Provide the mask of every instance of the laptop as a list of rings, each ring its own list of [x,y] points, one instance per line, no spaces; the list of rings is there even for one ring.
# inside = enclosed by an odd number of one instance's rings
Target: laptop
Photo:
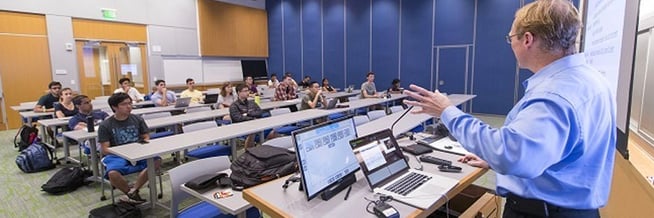
[[[395,138],[389,128],[381,131],[349,141],[371,190],[377,194],[392,196],[394,200],[404,203],[417,208],[424,209],[428,208],[437,201],[458,183],[458,180],[425,172],[412,169],[405,158]]]
[[[213,104],[217,102],[218,98],[218,95],[220,94],[208,94],[205,96],[204,103],[207,104]]]
[[[334,98],[330,100],[324,108],[323,106],[323,109],[327,109],[327,110],[331,109],[336,108],[337,102],[338,104],[338,99],[336,98]]]
[[[177,99],[174,107],[176,108],[187,107],[189,106],[191,99],[191,97],[186,97],[184,98],[179,98]]]

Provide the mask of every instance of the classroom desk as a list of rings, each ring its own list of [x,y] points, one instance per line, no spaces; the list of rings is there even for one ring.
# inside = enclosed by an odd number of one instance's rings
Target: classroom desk
[[[250,203],[244,200],[242,196],[242,192],[238,191],[232,191],[233,196],[227,198],[219,199],[213,199],[213,193],[220,191],[231,190],[231,188],[220,188],[216,187],[212,189],[202,193],[196,191],[185,186],[185,184],[181,184],[181,189],[185,192],[195,197],[211,204],[215,206],[221,210],[221,212],[230,214],[235,215],[240,218],[245,218],[247,209],[252,207]],[[224,173],[231,174],[231,169],[225,170],[219,173]]]
[[[22,111],[18,113],[21,117],[26,118],[26,123],[23,124],[28,125],[32,123],[33,118],[47,116],[51,117],[47,119],[51,119],[54,114],[54,112],[44,112],[26,111]]]
[[[68,138],[75,140],[81,144],[86,140],[90,140],[89,141],[91,160],[90,166],[92,170],[93,174],[92,181],[102,182],[105,180],[99,175],[98,160],[97,146],[96,145],[97,131],[92,132],[88,132],[85,130],[77,130],[75,131],[71,131],[63,132],[63,135]],[[63,143],[65,143],[64,147],[68,147],[65,138]]]
[[[26,111],[31,111],[33,110],[35,105],[18,105],[14,106],[10,106],[11,109],[19,112]]]
[[[357,181],[352,187],[348,200],[343,200],[347,191],[342,191],[331,199],[327,201],[317,198],[307,201],[304,192],[297,190],[298,184],[293,184],[285,192],[281,187],[289,176],[281,178],[256,186],[247,189],[243,191],[243,198],[262,211],[272,217],[375,217],[375,215],[367,213],[365,209],[368,202],[365,198],[377,200],[379,198],[372,192],[371,192],[365,179],[360,170],[356,173]],[[462,172],[458,173],[447,173],[438,171],[437,166],[433,164],[426,163],[422,163],[424,171],[459,180],[459,182],[454,188],[447,192],[447,198],[441,198],[426,210],[421,210],[396,201],[389,202],[399,213],[401,217],[425,217],[432,213],[463,190],[487,171],[487,169],[476,168],[464,164],[460,164],[455,161],[461,156],[439,152],[434,152],[429,155],[452,161],[454,165],[462,167]],[[408,154],[410,158],[409,164],[412,169],[421,166],[412,155]],[[397,141],[401,146],[412,144],[406,137]]]
[[[131,114],[140,115],[153,113],[164,112],[168,112],[185,110],[186,108],[201,107],[208,107],[212,105],[210,104],[202,104],[192,103],[187,107],[176,107],[173,105],[171,105],[163,107],[155,107],[141,108],[132,110]]]
[[[326,98],[332,98],[349,97],[359,95],[360,95],[361,91],[359,90],[354,90],[351,92],[345,92],[345,91],[333,93],[323,93]]]
[[[54,139],[49,143],[46,142],[45,144],[53,149],[56,149],[58,142],[56,138],[58,131],[60,127],[66,129],[69,121],[71,117],[67,117],[65,118],[44,119],[36,121],[40,124],[42,135],[43,133],[42,137],[45,143],[47,136],[46,129],[52,129],[54,137]],[[68,146],[64,146],[64,160],[68,160],[69,156]],[[56,154],[54,151],[54,159],[58,161]],[[75,161],[77,160],[72,160]]]
[[[396,95],[387,99],[379,98],[363,99],[355,101],[349,103],[350,107],[346,108],[338,108],[330,110],[316,109],[304,110],[296,112],[263,118],[254,121],[235,123],[228,125],[176,135],[158,139],[154,139],[146,144],[133,143],[109,148],[112,153],[132,162],[140,160],[147,159],[148,166],[154,165],[154,158],[163,154],[171,153],[224,140],[231,139],[233,145],[236,137],[247,135],[263,131],[268,129],[327,116],[330,114],[348,111],[363,107],[401,99],[406,97],[406,95]],[[155,175],[154,167],[148,167],[147,170],[149,181],[150,197],[151,207],[157,206],[156,192]],[[232,153],[236,155],[236,146],[232,146]],[[165,208],[168,206],[160,205]]]

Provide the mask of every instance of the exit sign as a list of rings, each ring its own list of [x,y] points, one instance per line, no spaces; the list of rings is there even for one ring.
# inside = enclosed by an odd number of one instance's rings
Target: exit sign
[[[112,20],[116,18],[116,9],[103,8],[101,9],[102,15],[102,16],[104,19],[108,19]]]

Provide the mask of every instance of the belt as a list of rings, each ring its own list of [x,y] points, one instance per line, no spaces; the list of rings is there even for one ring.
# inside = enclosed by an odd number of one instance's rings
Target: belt
[[[553,205],[542,200],[536,199],[530,199],[521,197],[516,195],[512,193],[508,193],[506,200],[506,206],[518,212],[535,216],[547,217],[552,213],[567,211],[573,211],[578,210]]]

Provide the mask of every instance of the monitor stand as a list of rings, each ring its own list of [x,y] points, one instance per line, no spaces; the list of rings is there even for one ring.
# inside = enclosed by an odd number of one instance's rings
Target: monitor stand
[[[337,182],[331,187],[327,189],[321,193],[321,199],[325,200],[326,201],[328,200],[339,193],[347,188],[356,182],[356,177],[354,173],[352,173],[347,176],[346,176],[339,181]]]

